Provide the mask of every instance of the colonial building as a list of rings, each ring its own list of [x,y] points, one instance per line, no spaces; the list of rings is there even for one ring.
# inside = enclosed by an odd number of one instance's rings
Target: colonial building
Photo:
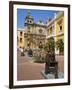
[[[23,47],[27,49],[28,48],[33,48],[31,49],[37,48],[41,48],[39,47],[43,46],[44,42],[45,44],[46,34],[46,27],[41,20],[40,18],[38,22],[39,23],[34,23],[34,19],[30,14],[28,11],[27,17],[26,15],[24,26],[24,30],[19,30],[18,28],[18,35],[17,33],[18,37],[18,47],[24,48]]]
[[[49,23],[48,21],[47,28],[47,34],[46,38],[47,40],[52,37],[54,37],[55,41],[55,42],[61,39],[64,41],[64,12],[59,12],[56,14],[55,15],[54,19],[52,19]],[[58,54],[59,52],[60,51],[55,48],[55,53]]]
[[[37,48],[41,48],[50,37],[54,37],[55,41],[55,42],[60,39],[63,39],[64,41],[64,13],[62,12],[57,12],[59,13],[55,14],[55,17],[51,20],[48,19],[45,24],[42,22],[41,17],[37,23],[34,22],[34,18],[30,15],[30,13],[29,11],[26,17],[25,16],[24,29],[18,29],[17,32],[18,48],[27,48],[25,49],[29,48],[33,48],[31,49]],[[58,53],[58,51],[59,50],[55,49],[55,52]]]
[[[24,29],[19,28],[17,31],[17,44],[18,48],[24,48],[25,44],[24,33]]]

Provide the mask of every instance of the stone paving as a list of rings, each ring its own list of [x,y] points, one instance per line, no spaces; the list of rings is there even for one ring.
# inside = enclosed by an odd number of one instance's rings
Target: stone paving
[[[44,78],[41,73],[41,70],[45,69],[44,68],[44,64],[35,63],[32,61],[32,57],[28,57],[26,53],[25,56],[20,56],[20,52],[18,52],[18,56],[17,69],[17,79],[20,80],[38,80],[36,79],[40,80],[38,79],[44,79]]]
[[[45,77],[41,74],[41,70],[42,72],[45,68],[45,64],[43,63],[39,64],[41,63],[34,63],[31,56],[30,58],[27,54],[26,52],[25,55],[26,56],[21,56],[21,52],[19,50],[17,56],[18,57],[17,60],[17,80],[34,80],[45,79]],[[60,56],[56,56],[56,60],[58,61],[58,67],[59,71],[58,69],[59,72],[64,72],[64,68],[63,70],[64,66],[64,57],[62,56],[58,57]]]
[[[52,73],[50,73],[46,75],[44,70],[41,71],[42,75],[46,78],[44,79],[55,79],[55,75]],[[60,79],[64,78],[64,73],[62,72],[58,72],[58,78]]]

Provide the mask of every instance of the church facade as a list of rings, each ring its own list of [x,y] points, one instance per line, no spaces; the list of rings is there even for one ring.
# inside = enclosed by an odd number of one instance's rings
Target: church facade
[[[43,46],[44,42],[45,44],[46,36],[46,25],[44,24],[43,23],[40,19],[38,23],[34,23],[34,18],[30,16],[32,15],[28,14],[25,19],[25,21],[24,26],[25,24],[24,29],[25,30],[19,29],[17,31],[18,35],[17,33],[18,37],[17,35],[18,39],[18,47],[24,48],[28,49],[26,48],[30,48],[34,49],[35,48],[36,49],[42,46]]]
[[[30,48],[35,49],[42,48],[43,45],[47,42],[50,37],[54,37],[55,42],[59,39],[65,40],[64,39],[64,12],[59,11],[56,15],[55,13],[55,17],[51,20],[47,19],[49,20],[46,20],[46,23],[43,23],[40,17],[39,21],[36,23],[34,22],[34,18],[31,16],[29,12],[28,13],[26,17],[25,16],[24,29],[18,29],[17,32],[17,44],[18,48],[23,48],[27,49]],[[54,52],[58,53],[58,50],[57,50]]]

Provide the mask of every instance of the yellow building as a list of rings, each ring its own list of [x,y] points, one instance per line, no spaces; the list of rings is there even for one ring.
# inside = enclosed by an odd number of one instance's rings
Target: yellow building
[[[24,34],[24,30],[22,29],[18,29],[17,32],[17,44],[18,48],[24,48],[25,47],[25,43]]]
[[[64,13],[63,12],[59,12],[57,15],[56,19],[55,23],[56,21],[56,34],[57,40],[62,39],[64,39]]]
[[[55,42],[61,39],[64,41],[64,12],[59,12],[56,14],[55,15],[54,19],[52,19],[52,20],[48,22],[47,27],[48,27],[47,30],[47,38],[46,36],[47,40],[52,37],[54,37]],[[58,51],[56,47],[55,49],[55,53],[58,54],[59,54],[59,49]]]

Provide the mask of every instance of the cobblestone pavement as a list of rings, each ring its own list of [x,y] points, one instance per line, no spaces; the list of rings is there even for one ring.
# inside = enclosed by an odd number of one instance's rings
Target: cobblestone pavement
[[[60,72],[64,72],[64,56],[62,55],[57,55],[55,56],[56,60],[57,62],[58,60],[58,71]]]
[[[44,78],[41,73],[41,72],[44,68],[45,65],[43,64],[35,63],[32,61],[32,57],[28,57],[26,53],[25,52],[25,56],[21,56],[19,51],[18,53],[18,58],[17,62],[18,60],[17,65],[17,79],[20,80],[38,80],[36,79],[40,80],[38,79],[44,79]]]
[[[20,80],[35,80],[44,79],[44,78],[41,73],[42,69],[43,71],[45,67],[45,64],[35,63],[33,62],[32,57],[29,57],[26,52],[25,55],[26,56],[21,56],[21,54],[18,50],[17,58],[18,56],[17,61],[17,79]],[[58,61],[58,71],[63,72],[64,72],[64,57],[62,56],[56,56],[56,60]]]

